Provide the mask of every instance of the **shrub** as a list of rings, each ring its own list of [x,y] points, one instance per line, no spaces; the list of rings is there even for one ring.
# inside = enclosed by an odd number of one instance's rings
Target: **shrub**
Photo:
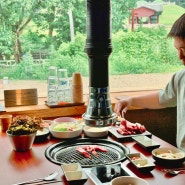
[[[119,74],[140,73],[170,72],[175,69],[181,68],[181,64],[178,60],[175,48],[174,48],[172,40],[166,38],[166,31],[164,27],[159,27],[154,29],[140,28],[134,32],[126,32],[120,31],[112,35],[112,39],[113,51],[109,58],[109,69],[111,75]],[[88,76],[88,57],[84,51],[85,43],[85,35],[78,33],[77,34],[74,42],[62,43],[58,50],[52,49],[51,50],[50,58],[40,65],[36,65],[29,51],[26,56],[19,64],[17,64],[15,69],[9,73],[9,77],[13,79],[47,79],[48,68],[53,65],[59,68],[64,68],[68,69],[68,75],[71,76],[73,72],[80,72],[84,76]]]

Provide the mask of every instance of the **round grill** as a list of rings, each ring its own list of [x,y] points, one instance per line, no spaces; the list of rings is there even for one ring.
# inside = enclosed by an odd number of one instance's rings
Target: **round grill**
[[[68,163],[80,163],[82,167],[91,167],[99,165],[103,165],[116,163],[122,161],[127,157],[124,155],[129,153],[129,149],[123,145],[119,143],[112,141],[104,139],[76,139],[78,140],[70,141],[66,141],[51,145],[46,149],[45,154],[46,158],[52,162],[61,165],[59,164]],[[94,156],[94,155],[90,153],[91,157],[91,159],[85,157],[77,151],[76,150],[77,146],[78,147],[88,146],[86,145],[97,145],[103,147],[107,149],[107,152],[103,152],[97,151],[98,155],[99,156]]]

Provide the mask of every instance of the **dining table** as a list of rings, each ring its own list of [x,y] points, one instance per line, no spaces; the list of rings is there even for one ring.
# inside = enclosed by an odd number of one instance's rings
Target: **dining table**
[[[45,183],[57,185],[69,185],[62,170],[61,165],[52,162],[46,158],[45,153],[46,149],[52,145],[65,140],[54,138],[50,135],[44,140],[35,142],[30,150],[24,152],[20,152],[14,151],[5,131],[0,131],[0,185],[12,185],[20,182],[38,178],[44,177],[53,172],[58,172],[59,174],[56,178],[58,182],[53,183],[45,181],[37,184],[43,184]],[[140,153],[146,157],[149,160],[155,164],[155,168],[148,173],[140,172],[126,157],[121,163],[122,167],[124,167],[130,175],[136,176],[146,180],[150,185],[184,185],[185,174],[180,174],[173,176],[166,173],[164,171],[165,168],[173,168],[173,166],[162,164],[157,163],[152,156],[152,152],[143,148],[139,145],[133,140],[120,141],[116,138],[110,134],[105,139],[121,143],[123,145],[128,148],[130,153]],[[151,139],[160,144],[160,147],[164,147],[175,148],[174,146],[156,136],[151,133]],[[88,178],[84,185],[92,185],[96,184],[94,180],[87,174]],[[185,163],[182,163],[180,167],[185,169]],[[79,138],[85,138],[84,132]],[[71,140],[75,140],[77,138],[71,138]]]

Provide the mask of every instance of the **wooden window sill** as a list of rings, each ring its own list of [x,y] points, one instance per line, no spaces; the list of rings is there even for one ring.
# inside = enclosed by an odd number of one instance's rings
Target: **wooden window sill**
[[[5,112],[0,112],[0,114],[7,114],[18,115],[23,114],[33,116],[39,116],[45,119],[50,118],[62,116],[83,115],[81,114],[85,113],[88,99],[88,95],[86,93],[84,96],[85,103],[84,105],[67,107],[63,107],[51,108],[49,107],[45,104],[46,98],[38,98],[38,105],[21,106],[11,107],[7,107],[5,108]],[[113,107],[118,100],[120,98],[124,98],[128,96],[132,96],[147,93],[155,91],[159,91],[157,90],[149,90],[147,91],[136,91],[118,92],[120,93],[114,92],[110,93],[111,102]],[[131,109],[140,109],[142,108],[135,107],[131,107]],[[3,100],[2,102],[1,100],[0,103],[4,104]]]

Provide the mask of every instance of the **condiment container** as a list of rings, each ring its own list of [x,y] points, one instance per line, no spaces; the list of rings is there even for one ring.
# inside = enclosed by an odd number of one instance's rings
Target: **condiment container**
[[[126,156],[131,163],[141,172],[143,173],[147,173],[153,170],[155,167],[154,163],[149,160],[143,155],[140,153],[129,153],[131,154],[126,154]]]
[[[70,163],[68,164],[62,164],[61,167],[64,173],[66,180],[67,180],[69,185],[83,185],[87,180],[87,175],[79,163]]]

